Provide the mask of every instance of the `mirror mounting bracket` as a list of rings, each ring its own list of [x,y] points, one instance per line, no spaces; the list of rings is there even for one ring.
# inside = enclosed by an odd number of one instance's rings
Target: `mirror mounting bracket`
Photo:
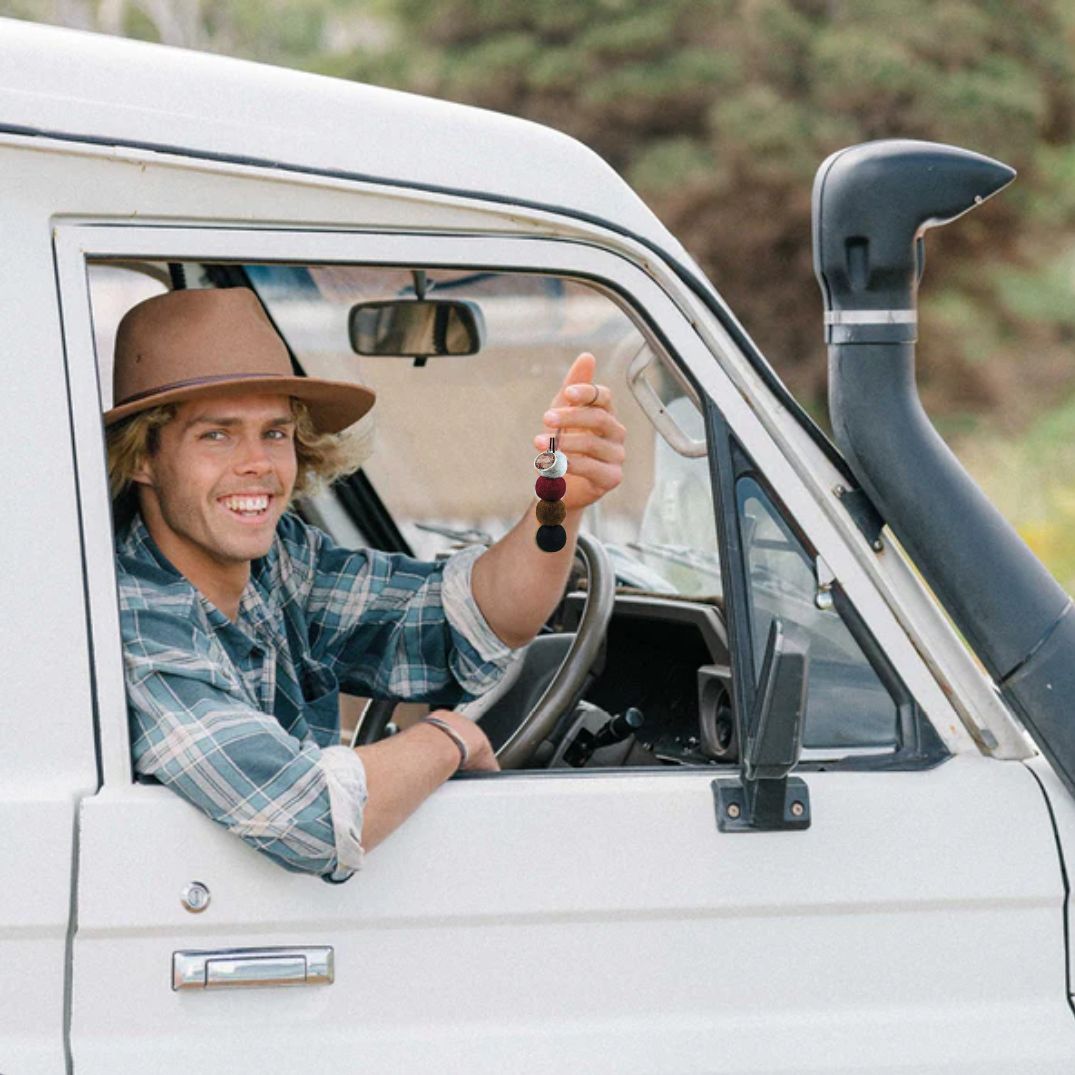
[[[860,488],[848,488],[843,485],[837,485],[832,492],[839,499],[853,521],[875,551],[882,552],[881,532],[885,524],[884,520],[867,494]]]
[[[741,730],[741,777],[716,779],[712,784],[719,832],[804,830],[811,825],[809,790],[802,778],[788,776],[800,758],[808,687],[809,635],[775,617],[771,623],[756,698],[747,728]]]
[[[724,832],[775,831],[808,829],[811,822],[809,788],[800,777],[789,777],[779,780],[742,781],[736,778],[717,779],[712,782],[718,830]]]

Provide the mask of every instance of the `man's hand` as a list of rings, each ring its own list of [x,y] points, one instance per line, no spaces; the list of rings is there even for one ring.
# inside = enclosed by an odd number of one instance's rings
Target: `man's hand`
[[[369,851],[401,824],[438,787],[457,771],[460,759],[458,747],[443,730],[427,723],[420,722],[395,735],[355,750],[365,766],[369,796],[362,828],[362,845]],[[446,722],[463,740],[468,750],[467,771],[498,771],[499,767],[488,738],[474,722],[454,711],[436,710],[428,714]]]
[[[488,738],[475,722],[454,711],[446,710],[433,710],[428,715],[444,721],[461,737],[467,746],[468,758],[464,771],[499,771],[500,767]]]
[[[557,553],[547,553],[534,542],[538,527],[535,495],[518,523],[474,562],[471,577],[472,592],[491,629],[512,649],[530,643],[561,599],[574,557],[577,534],[585,508],[622,482],[626,429],[615,416],[610,387],[593,383],[596,360],[591,353],[582,353],[573,362],[545,417],[547,433],[535,436],[533,445],[541,451],[548,447],[549,432],[556,432],[558,446],[568,458],[564,495],[566,543]]]
[[[557,435],[557,446],[568,458],[568,468],[565,478],[567,486],[563,502],[568,511],[578,510],[594,502],[621,483],[625,449],[626,429],[615,416],[611,388],[593,384],[596,360],[591,353],[581,353],[568,371],[544,418],[546,433],[534,437],[534,445],[540,451],[548,447],[550,433]]]

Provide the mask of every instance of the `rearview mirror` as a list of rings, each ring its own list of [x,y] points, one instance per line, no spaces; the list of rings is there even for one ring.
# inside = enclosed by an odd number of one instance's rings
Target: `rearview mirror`
[[[349,312],[348,325],[350,343],[353,350],[360,355],[426,358],[435,356],[476,354],[484,343],[484,320],[477,304],[459,300],[420,300],[391,300],[356,304]]]

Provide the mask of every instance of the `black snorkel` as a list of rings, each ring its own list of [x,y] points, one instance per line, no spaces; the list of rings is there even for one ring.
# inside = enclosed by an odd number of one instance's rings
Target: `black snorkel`
[[[833,154],[819,168],[813,190],[814,265],[825,300],[826,339],[829,346],[829,405],[835,440],[866,494],[914,561],[1003,694],[1070,791],[1075,795],[1075,612],[1070,598],[976,485],[930,423],[917,394],[914,371],[917,290],[924,266],[923,235],[926,229],[952,221],[1006,186],[1016,176],[1012,168],[979,154],[941,144],[896,139],[857,145]]]

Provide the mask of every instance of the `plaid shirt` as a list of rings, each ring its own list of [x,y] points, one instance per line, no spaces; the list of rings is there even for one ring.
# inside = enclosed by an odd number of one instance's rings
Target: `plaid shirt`
[[[291,513],[281,517],[270,553],[251,564],[250,579],[241,597],[237,621],[232,623],[163,557],[138,513],[117,538],[118,583],[133,756],[136,773],[154,776],[248,843],[288,869],[343,880],[362,864],[360,836],[367,793],[364,767],[355,751],[340,743],[339,690],[367,697],[392,697],[450,708],[489,691],[522,650],[506,646],[489,626],[474,599],[469,583],[473,563],[487,546],[470,546],[437,563],[372,549],[347,550]]]

